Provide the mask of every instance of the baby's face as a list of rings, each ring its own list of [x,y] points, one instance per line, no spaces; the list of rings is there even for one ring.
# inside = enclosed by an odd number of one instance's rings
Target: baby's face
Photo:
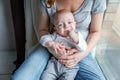
[[[75,23],[74,18],[72,14],[73,13],[62,13],[64,14],[59,14],[59,15],[54,22],[55,22],[55,29],[58,34],[62,36],[67,37],[69,32],[72,31],[74,31],[76,27],[76,21]]]

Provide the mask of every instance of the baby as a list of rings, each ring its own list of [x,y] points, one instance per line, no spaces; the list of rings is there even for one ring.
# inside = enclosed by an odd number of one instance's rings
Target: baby
[[[50,43],[49,45],[52,45],[56,47],[57,46],[61,46],[61,48],[64,48],[64,46],[68,46],[69,49],[73,48],[75,48],[79,50],[80,51],[85,51],[87,47],[87,45],[81,34],[81,33],[76,31],[76,23],[75,21],[72,13],[66,10],[61,10],[57,12],[56,12],[53,17],[53,21],[54,27],[55,32],[51,34],[43,36],[42,38],[41,36],[41,41],[40,43],[44,46],[45,46],[45,42],[48,41],[45,39],[50,38],[52,42],[53,41],[57,42],[60,44],[55,43],[57,44]],[[41,80],[74,80],[74,79],[76,75],[78,70],[79,70],[79,66],[78,65],[70,67],[64,65],[59,62],[55,57],[54,55],[49,61],[47,66],[41,78]],[[69,55],[69,50],[67,52],[67,50],[62,53],[64,54],[59,54],[59,56],[63,55],[67,56],[68,53]]]

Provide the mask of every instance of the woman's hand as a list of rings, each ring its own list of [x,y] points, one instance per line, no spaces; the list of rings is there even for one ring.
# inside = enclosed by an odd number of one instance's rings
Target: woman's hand
[[[67,50],[71,48],[66,46],[62,43],[61,43],[53,41],[50,41],[45,44],[47,48],[49,51],[50,52],[58,59],[59,57],[65,55],[66,51]]]
[[[84,55],[83,56],[84,52],[81,52],[76,49],[72,49],[67,51],[67,56],[63,56],[59,57],[60,64],[61,62],[63,64],[67,67],[72,67],[76,65],[77,65],[77,64],[81,59],[82,61],[82,59]]]

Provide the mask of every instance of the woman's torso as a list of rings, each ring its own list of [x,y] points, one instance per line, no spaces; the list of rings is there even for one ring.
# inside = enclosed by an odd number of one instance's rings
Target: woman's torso
[[[91,21],[91,15],[92,1],[94,0],[80,0],[83,2],[78,2],[82,4],[81,5],[77,5],[74,9],[73,7],[70,8],[68,7],[72,5],[69,5],[65,4],[68,6],[60,6],[59,8],[60,3],[59,5],[56,1],[54,7],[56,7],[52,9],[56,9],[53,11],[53,13],[57,11],[58,10],[62,9],[66,9],[70,11],[70,9],[73,13],[76,23],[76,30],[79,31],[80,31],[84,38],[85,40],[87,38],[88,34],[89,30],[88,32],[89,28],[89,25]],[[52,17],[51,18],[52,20]]]
[[[73,0],[56,0],[57,8],[57,10],[65,9],[71,12],[74,12],[81,7],[85,0],[74,0],[74,3]]]
[[[91,20],[91,13],[94,1],[95,0],[80,0],[84,2],[81,2],[81,5],[77,5],[77,8],[72,8],[74,7],[70,8],[67,7],[72,5],[68,5],[67,3],[63,4],[66,6],[61,7],[63,6],[59,6],[61,5],[59,4],[56,2],[55,1],[54,8],[47,8],[46,10],[50,17],[50,21],[52,24],[53,19],[52,18],[52,14],[54,14],[57,10],[64,9],[64,8],[72,11],[73,13],[74,19],[75,17],[76,25],[76,30],[79,31],[80,31],[84,38],[85,40],[87,38],[89,31],[89,27]],[[47,0],[40,0],[43,1],[45,4]],[[72,2],[75,3],[75,1]],[[61,0],[56,0],[59,1]]]

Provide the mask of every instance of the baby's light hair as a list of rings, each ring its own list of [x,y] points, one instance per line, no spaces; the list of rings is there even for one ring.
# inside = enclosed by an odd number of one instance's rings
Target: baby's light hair
[[[69,11],[65,9],[61,9],[63,10],[58,10],[57,12],[53,14],[53,22],[57,19],[59,15],[64,15],[64,13],[69,13],[73,15],[72,12]]]
[[[46,5],[47,7],[48,8],[52,8],[53,7],[56,0],[48,0]]]

